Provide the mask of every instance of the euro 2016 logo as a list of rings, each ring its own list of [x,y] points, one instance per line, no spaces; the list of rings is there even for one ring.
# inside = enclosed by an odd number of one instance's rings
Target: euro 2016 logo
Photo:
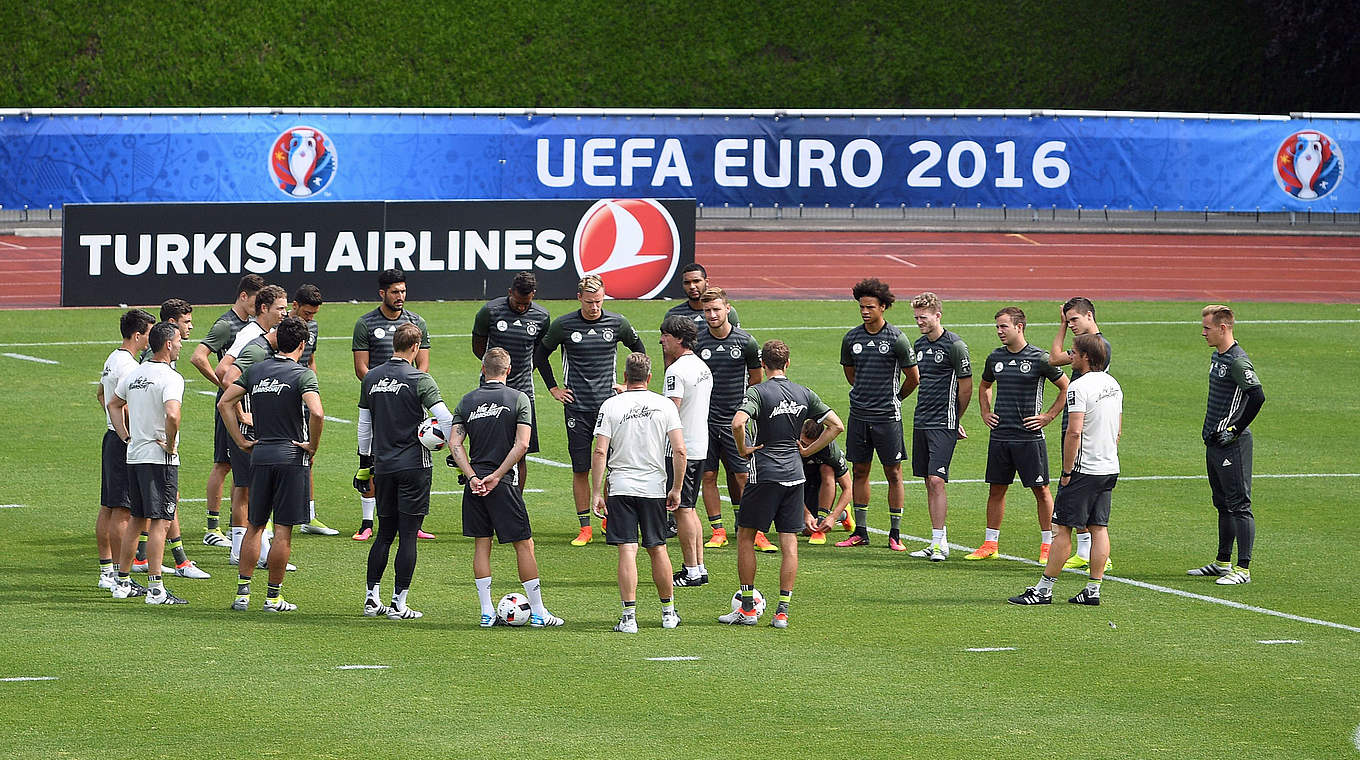
[[[291,197],[302,198],[317,195],[329,185],[334,176],[337,163],[335,149],[330,139],[318,129],[306,125],[287,129],[277,137],[270,152],[269,169],[274,185]]]
[[[1343,158],[1339,147],[1329,136],[1314,130],[1304,130],[1292,134],[1281,143],[1274,157],[1274,175],[1281,189],[1298,199],[1308,201],[1318,200],[1327,196],[1339,185],[1343,170]]]

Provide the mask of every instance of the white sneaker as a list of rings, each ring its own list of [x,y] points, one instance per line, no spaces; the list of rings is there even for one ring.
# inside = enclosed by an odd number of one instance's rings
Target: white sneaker
[[[298,608],[296,604],[289,603],[281,597],[277,597],[273,599],[267,599],[263,607],[263,611],[269,613],[295,612]]]
[[[366,598],[363,609],[363,615],[366,617],[375,617],[386,616],[390,610],[390,608],[371,598]]]
[[[1216,579],[1215,583],[1218,585],[1233,585],[1246,584],[1251,582],[1251,578],[1249,572],[1240,568],[1235,568],[1230,572]]]
[[[753,626],[757,624],[758,620],[758,615],[753,611],[749,614],[739,609],[718,617],[718,622],[730,625],[744,625]]]
[[[319,520],[313,520],[299,527],[302,533],[329,536],[338,535],[339,531],[326,525]]]
[[[207,579],[211,577],[209,573],[198,568],[195,562],[190,561],[173,569],[173,573],[178,576],[191,579]]]
[[[909,553],[909,557],[925,559],[930,559],[937,548],[937,544],[931,544]]]
[[[541,616],[536,614],[531,614],[529,625],[534,628],[555,627],[562,626],[566,623],[563,619],[545,611],[545,615]]]
[[[619,622],[614,626],[613,630],[617,632],[636,634],[638,631],[637,623],[635,614],[630,616],[621,616]]]
[[[267,569],[267,558],[261,558],[257,563],[257,569]],[[286,571],[291,572],[296,571],[297,567],[293,563],[288,563],[286,567]],[[239,561],[231,563],[239,565]]]
[[[151,605],[188,605],[187,601],[176,596],[163,587],[159,588],[151,588],[146,591],[146,598],[145,603]]]
[[[140,562],[134,559],[130,572],[137,573],[147,573],[149,569],[149,561],[144,560]]]
[[[386,617],[391,620],[411,620],[423,617],[423,613],[408,607],[403,607],[399,609],[395,606],[387,608]]]
[[[229,608],[235,611],[247,611],[249,608],[250,595],[246,595],[242,596],[237,596]]]
[[[932,562],[944,561],[948,559],[950,551],[947,545],[937,545],[932,545],[932,552],[929,558]]]
[[[205,531],[204,537],[202,543],[207,546],[230,548],[231,544],[231,539],[219,530],[212,530],[210,531]]]
[[[681,623],[681,619],[677,612],[672,610],[670,611],[663,611],[662,618],[662,625],[663,629],[673,629],[678,627]]]
[[[99,589],[112,590],[116,584],[116,575],[111,574],[107,575],[101,573],[97,586]]]

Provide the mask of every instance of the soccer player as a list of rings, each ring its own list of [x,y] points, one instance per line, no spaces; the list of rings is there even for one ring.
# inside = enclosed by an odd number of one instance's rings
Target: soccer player
[[[431,453],[417,440],[417,428],[427,418],[425,410],[437,419],[447,438],[451,432],[452,417],[433,378],[414,365],[428,336],[420,325],[411,322],[394,328],[391,358],[367,372],[361,386],[359,405],[359,452],[362,470],[371,467],[376,493],[377,536],[369,551],[367,566],[367,591],[363,615],[370,617],[383,615],[395,621],[420,618],[424,614],[407,606],[406,601],[417,560],[417,535],[429,508],[432,473]],[[381,604],[379,586],[394,539],[400,541],[395,562],[395,590],[390,607]]]
[[[111,592],[114,599],[134,596],[129,574],[139,534],[144,530],[149,533],[147,555],[150,568],[146,598],[148,604],[187,604],[185,600],[169,592],[162,583],[163,558],[167,532],[175,513],[178,489],[178,444],[184,381],[182,376],[168,365],[178,358],[182,344],[179,328],[169,323],[160,323],[150,328],[149,343],[155,355],[151,361],[125,372],[108,404],[109,417],[119,438],[128,444],[127,455],[131,516],[119,546],[117,579]]]
[[[1251,510],[1252,438],[1249,428],[1265,401],[1264,391],[1248,355],[1234,339],[1234,311],[1226,305],[1208,305],[1202,311],[1202,335],[1214,351],[1211,357],[1207,406],[1202,435],[1206,448],[1206,464],[1213,502],[1218,512],[1219,547],[1215,562],[1187,571],[1188,576],[1215,576],[1219,585],[1245,584],[1251,581],[1249,569],[1255,535],[1254,517]],[[1237,567],[1231,565],[1231,553],[1235,542],[1238,550]]]
[[[589,475],[591,468],[591,437],[601,405],[623,387],[616,384],[616,351],[620,344],[635,352],[645,353],[644,345],[627,319],[621,315],[603,309],[605,294],[603,280],[593,275],[582,278],[578,284],[579,309],[554,320],[536,350],[534,364],[538,367],[550,394],[563,405],[568,447],[573,474],[573,494],[580,530],[572,545],[583,546],[592,541],[591,510]],[[559,387],[549,361],[549,355],[560,347],[563,354],[563,386]]]
[[[681,419],[675,404],[648,389],[651,377],[651,361],[645,353],[635,351],[626,358],[624,373],[625,390],[601,404],[596,425],[591,474],[591,501],[597,514],[608,518],[605,533],[607,543],[618,547],[617,579],[623,610],[614,632],[636,633],[637,552],[639,541],[650,557],[652,577],[662,604],[662,628],[674,629],[682,622],[674,607],[672,566],[665,544],[666,513],[678,509],[685,476],[687,459]],[[671,451],[670,489],[664,487],[667,442]],[[604,493],[606,467],[608,471],[608,499]]]
[[[702,296],[710,287],[705,267],[696,262],[692,262],[681,269],[681,281],[682,287],[687,296],[687,300],[672,307],[666,312],[665,316],[679,315],[691,320],[701,330],[706,324]],[[735,308],[728,308],[728,322],[734,326],[741,325]]]
[[[205,378],[217,388],[217,400],[221,397],[226,387],[215,373],[216,363],[208,358],[211,352],[219,362],[234,341],[237,334],[249,321],[254,312],[255,295],[266,284],[259,275],[250,274],[242,277],[238,283],[235,301],[232,306],[216,320],[206,336],[194,350],[190,362]],[[207,525],[203,541],[205,545],[231,549],[231,541],[220,529],[220,502],[226,477],[230,472],[229,437],[214,406],[214,464],[207,481],[206,494]]]
[[[312,284],[301,284],[295,292],[289,314],[301,319],[307,326],[308,334],[301,357],[298,361],[300,365],[316,372],[315,352],[318,344],[319,326],[315,318],[324,302],[319,288]],[[309,467],[307,471],[309,480],[308,499],[309,521],[299,527],[302,533],[331,536],[340,534],[338,530],[331,528],[317,518],[314,496],[314,471]]]
[[[780,340],[769,340],[762,346],[760,356],[767,380],[747,390],[742,404],[730,424],[738,452],[752,461],[749,484],[738,520],[738,570],[742,607],[719,617],[719,623],[755,625],[758,617],[754,607],[755,552],[754,543],[755,533],[768,530],[772,521],[779,536],[781,555],[779,602],[770,625],[777,628],[788,628],[789,610],[798,566],[797,535],[805,527],[813,529],[811,516],[804,507],[802,457],[817,453],[846,428],[836,415],[812,390],[788,380],[789,348]],[[824,431],[809,447],[801,447],[799,441],[804,422],[810,418],[824,425]],[[755,421],[755,438],[748,447],[746,426],[748,421]]]
[[[734,509],[734,520],[739,516],[743,490],[747,481],[747,461],[737,453],[730,431],[731,418],[740,406],[747,388],[761,382],[763,377],[759,357],[759,346],[751,335],[731,321],[732,308],[722,288],[710,287],[700,296],[707,329],[700,331],[695,345],[696,352],[712,373],[713,381],[708,420],[708,453],[704,463],[702,491],[707,517],[712,532],[705,548],[718,548],[728,544],[728,535],[724,526],[717,478],[719,465],[725,470],[729,497]],[[756,539],[757,550],[773,552],[778,549],[761,532]]]
[[[692,352],[699,332],[695,323],[686,316],[671,314],[662,321],[660,341],[666,365],[662,394],[676,404],[684,430],[686,464],[678,509],[674,513],[682,555],[682,570],[675,573],[672,584],[678,587],[701,586],[708,582],[708,573],[704,564],[702,526],[696,512],[696,508],[703,467],[707,454],[709,431],[708,422],[713,380],[710,368]]]
[[[474,539],[473,575],[481,609],[480,627],[493,627],[497,618],[491,594],[491,542],[493,533],[502,544],[511,543],[515,548],[519,576],[531,607],[529,626],[537,628],[563,626],[564,620],[551,614],[544,605],[530,522],[520,489],[514,484],[515,465],[528,449],[533,425],[530,396],[508,385],[507,378],[512,369],[512,358],[506,349],[494,346],[483,353],[481,385],[464,396],[452,413],[451,448],[450,458],[461,470],[466,481],[462,502],[464,535]],[[464,439],[471,436],[471,456],[464,446]]]
[[[251,363],[224,394],[219,409],[237,448],[251,455],[251,483],[249,491],[248,527],[241,544],[237,595],[230,609],[243,611],[249,608],[250,586],[262,549],[262,539],[266,524],[272,521],[275,533],[267,556],[268,588],[264,612],[294,612],[298,607],[284,599],[280,590],[289,564],[292,527],[308,522],[308,470],[319,445],[324,415],[315,372],[299,364],[309,333],[306,322],[294,316],[281,321],[276,329],[277,350],[274,355]],[[248,394],[254,422],[254,439],[245,437],[237,417],[237,402]]]
[[[1069,384],[1075,382],[1081,375],[1072,360],[1072,355],[1063,348],[1065,334],[1069,329],[1075,337],[1088,334],[1099,336],[1106,349],[1107,367],[1112,358],[1110,343],[1102,334],[1095,318],[1095,306],[1090,300],[1083,297],[1074,297],[1067,300],[1060,308],[1060,323],[1050,351],[1050,364],[1059,367],[1073,363]],[[1066,562],[1063,567],[1073,569],[1085,569],[1089,567],[1091,552],[1091,537],[1083,525],[1077,528],[1077,538],[1076,551]],[[1065,406],[1062,418],[1062,435],[1065,440],[1069,419],[1069,410]],[[1106,572],[1112,568],[1112,562],[1105,567]]]
[[[819,451],[812,451],[813,443],[822,436],[825,426],[818,421],[810,419],[804,422],[799,441],[800,454],[803,458],[804,476],[804,504],[814,521],[814,526],[809,531],[809,545],[825,545],[827,533],[837,522],[843,519],[851,500],[852,486],[849,466],[843,452],[833,439]]]
[[[550,315],[546,309],[534,302],[536,291],[536,275],[532,272],[524,271],[516,274],[505,296],[494,299],[483,306],[477,313],[472,330],[472,351],[480,361],[489,348],[502,348],[510,354],[510,373],[506,380],[507,386],[526,394],[530,403],[531,420],[530,438],[526,454],[539,452],[533,374],[535,352],[550,324]],[[518,459],[516,484],[522,494],[527,476],[527,458]]]
[[[430,343],[429,334],[425,321],[417,314],[404,308],[407,295],[406,276],[400,269],[387,269],[378,276],[379,306],[357,319],[352,340],[353,361],[356,376],[362,382],[370,370],[386,362],[394,354],[393,337],[397,328],[403,324],[415,324],[423,334],[412,365],[421,372],[428,372]],[[365,456],[361,456],[354,483],[361,496],[362,524],[352,537],[355,541],[367,541],[372,537],[374,512],[376,503],[370,464]],[[432,539],[436,536],[417,529],[418,538]]]
[[[1065,403],[1068,381],[1061,371],[1049,363],[1048,353],[1026,342],[1024,332],[1027,317],[1019,307],[1009,306],[995,313],[996,331],[1002,345],[988,356],[978,394],[981,418],[990,431],[985,479],[989,486],[986,533],[983,544],[964,559],[981,560],[997,556],[1000,529],[1004,514],[1006,492],[1018,473],[1022,483],[1030,487],[1035,496],[1041,537],[1039,561],[1047,564],[1052,538],[1053,499],[1050,492],[1047,449],[1042,428],[1054,420]],[[1043,412],[1043,383],[1046,378],[1060,391],[1049,409]],[[995,405],[992,398],[994,384],[996,388]]]
[[[944,562],[950,553],[946,529],[947,509],[946,485],[956,441],[967,438],[961,420],[971,398],[973,387],[968,347],[956,333],[944,329],[941,322],[942,312],[940,299],[932,292],[923,292],[911,301],[916,323],[921,335],[914,344],[920,380],[915,411],[912,455],[913,474],[925,480],[928,512],[932,528],[930,544],[911,553],[912,557]]]
[[[887,481],[890,528],[888,543],[891,551],[906,551],[900,539],[900,523],[904,507],[904,487],[901,466],[905,453],[900,404],[917,386],[919,377],[915,354],[908,338],[884,318],[884,312],[894,304],[895,298],[887,283],[871,278],[859,281],[851,291],[857,302],[862,322],[843,337],[840,360],[846,379],[851,386],[846,455],[852,466],[855,532],[847,539],[837,543],[838,547],[868,546],[867,522],[872,458],[876,452]]]
[[[1122,429],[1122,391],[1119,385],[1105,370],[1108,359],[1103,338],[1094,332],[1076,336],[1070,358],[1076,378],[1068,385],[1066,406],[1069,418],[1063,441],[1062,474],[1052,520],[1058,529],[1040,582],[1007,601],[1019,605],[1051,604],[1053,586],[1062,569],[1070,549],[1072,528],[1083,527],[1088,530],[1092,540],[1091,571],[1085,588],[1069,599],[1070,603],[1094,606],[1100,605],[1102,581],[1110,548],[1108,530],[1112,493],[1119,474],[1118,443]]]
[[[113,590],[121,567],[114,560],[121,555],[121,542],[131,515],[130,510],[126,436],[117,434],[107,403],[112,399],[123,375],[138,368],[137,357],[148,344],[150,331],[156,320],[142,309],[132,309],[121,315],[119,322],[122,344],[109,355],[104,363],[96,396],[106,414],[106,429],[101,448],[101,503],[96,522],[96,536],[100,572],[98,588]],[[129,583],[132,596],[144,595],[145,588]]]

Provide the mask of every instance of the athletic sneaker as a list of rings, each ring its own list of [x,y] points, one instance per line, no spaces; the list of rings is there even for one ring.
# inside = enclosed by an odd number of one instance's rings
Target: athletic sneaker
[[[563,626],[566,622],[561,618],[549,613],[544,614],[546,615],[531,614],[530,619],[529,626],[533,628],[556,627]]]
[[[1185,573],[1190,576],[1207,577],[1217,577],[1226,576],[1233,571],[1231,564],[1221,564],[1214,562],[1201,567],[1189,570]]]
[[[1238,568],[1218,578],[1215,582],[1218,585],[1236,585],[1250,583],[1251,579],[1249,571]]]
[[[820,531],[811,532],[808,542],[811,545],[824,545],[827,541],[826,534]]]
[[[173,572],[176,576],[192,579],[207,579],[211,577],[209,573],[198,568],[195,562],[191,561],[186,562],[174,568]]]
[[[1019,605],[1046,605],[1052,603],[1052,594],[1038,594],[1037,587],[1027,587],[1023,593],[1017,596],[1013,596],[1008,599],[1009,603]]]
[[[577,536],[570,542],[572,546],[584,546],[591,542],[593,537],[593,528],[590,526],[582,526]]]
[[[860,533],[852,533],[848,538],[835,544],[836,547],[845,547],[868,546],[870,543],[868,536]]]
[[[111,594],[112,598],[119,599],[134,598],[146,595],[146,588],[134,582],[129,581],[126,585],[115,580],[115,584],[111,589]]]
[[[229,537],[224,534],[219,530],[206,530],[202,542],[205,546],[221,547],[230,549],[231,541]]]
[[[706,574],[702,574],[697,577],[691,578],[686,571],[682,570],[673,574],[673,586],[678,587],[696,587],[706,585],[709,581],[709,576]]]
[[[947,560],[949,556],[949,549],[947,545],[935,545],[929,560],[933,562],[938,562]]]
[[[915,558],[929,559],[938,545],[932,543],[910,553],[908,556]]]
[[[424,614],[409,607],[403,607],[399,609],[394,606],[387,608],[386,617],[391,620],[410,620],[422,618]]]
[[[906,548],[899,537],[889,536],[889,550],[896,552],[902,552],[906,551]]]
[[[613,627],[613,631],[624,633],[635,634],[639,631],[635,615],[631,616],[622,616],[617,624]]]
[[[367,541],[373,537],[373,531],[371,527],[364,527],[354,533],[351,540],[360,541]]]
[[[287,602],[280,596],[272,599],[266,599],[262,610],[267,613],[277,613],[297,611],[297,605]]]
[[[102,589],[111,590],[116,584],[116,575],[109,574],[107,575],[101,573],[97,586],[98,588]]]
[[[267,558],[263,557],[257,562],[257,569],[267,569]],[[294,572],[298,569],[293,563],[287,563],[286,568],[286,572]],[[231,564],[239,564],[239,559],[238,562]]]
[[[1083,558],[1074,553],[1069,559],[1064,562],[1063,569],[1072,569],[1085,570],[1089,569],[1090,564],[1088,559]]]
[[[681,619],[677,612],[672,610],[670,611],[663,611],[662,618],[662,625],[663,629],[673,629],[678,627],[681,623]]]
[[[708,541],[704,544],[705,548],[720,548],[726,546],[729,541],[727,533],[724,528],[719,528],[714,530]]]
[[[776,612],[769,626],[781,629],[787,628],[789,624],[789,618],[787,612]]]
[[[421,529],[418,529],[417,536],[418,539],[431,540],[435,539],[436,536]]]
[[[366,598],[363,607],[363,615],[366,617],[375,617],[384,616],[389,613],[390,608],[371,598]]]
[[[338,530],[331,528],[318,519],[314,519],[309,522],[300,526],[300,529],[302,533],[330,536],[339,534]]]
[[[998,541],[984,541],[983,544],[971,553],[965,556],[965,560],[982,560],[996,557],[999,553]]]
[[[484,613],[480,615],[479,627],[486,628],[494,627],[497,624],[498,620],[497,616],[493,613]]]
[[[747,612],[741,609],[739,609],[723,615],[718,618],[718,622],[730,625],[742,625],[753,626],[757,624],[758,620],[758,615],[754,610]]]
[[[131,569],[131,572],[136,573],[148,573],[149,567],[149,560],[138,560],[134,559]]]
[[[763,532],[757,532],[754,541],[754,547],[756,551],[771,553],[778,552],[779,548],[770,542]]]
[[[1039,554],[1039,564],[1044,565],[1047,563],[1049,557],[1051,545],[1050,543],[1041,543]]]
[[[167,589],[163,588],[147,589],[145,603],[153,605],[188,605],[187,601],[176,596]]]
[[[1092,606],[1100,606],[1100,598],[1099,594],[1093,594],[1088,588],[1084,588],[1076,595],[1068,599],[1068,603]]]
[[[842,530],[846,532],[854,533],[857,527],[852,514],[848,509],[839,524]]]
[[[235,611],[247,611],[249,608],[250,595],[238,595],[228,609]]]

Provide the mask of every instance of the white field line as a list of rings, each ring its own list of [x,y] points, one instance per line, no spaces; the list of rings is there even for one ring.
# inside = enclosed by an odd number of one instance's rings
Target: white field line
[[[383,665],[343,665],[335,667],[338,670],[374,670],[389,669],[391,666]]]
[[[989,652],[1012,651],[1017,651],[1017,647],[977,647],[973,648],[968,648],[963,651],[970,652]]]
[[[1299,640],[1295,639],[1270,639],[1266,640],[1258,640],[1258,643],[1267,645],[1296,644],[1303,643]]]
[[[698,661],[702,658],[695,656],[669,656],[667,657],[649,657],[645,659],[649,661],[662,662]]]
[[[329,421],[337,422],[347,424],[354,424],[352,420],[326,415],[322,417],[324,420]]]
[[[431,495],[460,495],[465,492],[462,490],[452,491],[442,490],[437,491],[431,491]],[[537,494],[545,493],[544,489],[525,489],[524,493]]]
[[[0,678],[0,682],[16,682],[39,681],[51,681],[58,680],[58,677],[43,676],[39,677],[33,677],[26,676],[22,677],[10,677]]]
[[[57,361],[36,357],[24,354],[14,353],[7,353],[0,354],[1,355],[15,359],[50,365],[58,365],[61,364]]]
[[[1360,477],[1360,473],[1270,473],[1266,474],[1254,474],[1252,479],[1298,479],[1321,478],[1349,478]],[[1203,473],[1195,475],[1167,475],[1119,476],[1119,482],[1134,481],[1198,480],[1207,478]],[[955,479],[948,482],[952,484],[972,484],[985,483],[984,479]],[[912,479],[904,479],[904,485],[923,485],[925,481],[919,481]],[[870,481],[870,485],[887,485],[887,481],[877,481]],[[721,483],[719,488],[726,488]],[[1017,484],[1021,489],[1024,485]]]
[[[197,391],[198,394],[208,396],[215,397],[217,394],[213,391]]]
[[[555,461],[532,455],[529,455],[525,457],[528,461],[559,468],[565,468],[570,469],[572,465]]]
[[[26,506],[22,504],[0,504],[0,509],[7,509],[22,508]]]

